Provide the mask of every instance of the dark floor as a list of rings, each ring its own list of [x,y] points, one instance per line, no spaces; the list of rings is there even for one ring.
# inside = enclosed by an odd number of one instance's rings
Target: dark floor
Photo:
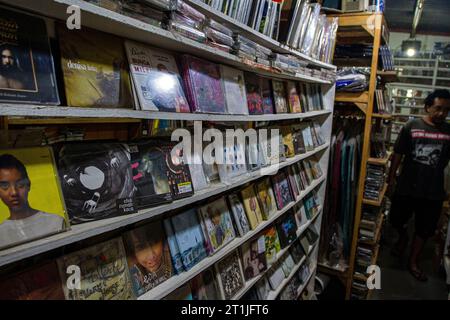
[[[381,289],[373,292],[371,299],[380,300],[448,300],[448,293],[445,281],[445,277],[433,263],[433,257],[434,245],[432,240],[428,241],[423,253],[422,261],[421,265],[428,277],[428,282],[418,282],[406,269],[408,251],[402,259],[390,255],[390,250],[394,241],[396,240],[396,233],[386,224],[383,234],[378,261],[381,271]]]

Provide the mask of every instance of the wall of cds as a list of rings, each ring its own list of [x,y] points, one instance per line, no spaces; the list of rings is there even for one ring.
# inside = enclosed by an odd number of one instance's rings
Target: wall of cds
[[[17,136],[49,128],[42,118],[39,127],[20,126],[0,148],[0,299],[56,299],[79,300],[114,299],[300,299],[315,273],[322,210],[326,184],[335,85],[299,82],[241,69],[194,56],[139,42],[85,27],[80,30],[68,30],[61,21],[52,21],[22,11],[0,6],[0,20],[14,21],[16,28],[1,30],[17,39],[13,46],[0,47],[8,62],[0,71],[0,114],[8,114],[8,108],[59,106],[93,109],[131,109],[146,112],[170,112],[180,114],[179,120],[169,122],[158,118],[148,125],[149,137],[110,139],[86,137],[82,123],[69,129],[48,130],[43,137],[18,144]],[[182,1],[128,1],[96,0],[87,2],[193,39],[193,29],[205,34],[205,41],[223,52],[227,40],[233,54],[294,74],[307,66],[289,57],[277,54],[208,17]],[[168,137],[172,130],[181,127],[195,136],[195,124],[181,116],[188,113],[228,115],[231,121],[203,122],[202,134],[211,127],[224,134],[227,129],[254,129],[257,135],[263,130],[278,130],[280,164],[274,166],[264,143],[236,142],[231,148],[225,144],[221,151],[225,162],[191,164],[187,158],[201,158],[208,145],[192,150],[181,149]],[[300,119],[278,119],[252,123],[251,115],[290,114],[310,114]],[[333,72],[316,69],[316,78],[334,82]],[[261,33],[274,33],[275,23],[267,18],[267,29]],[[232,116],[248,116],[248,121],[236,122]],[[74,266],[81,276],[79,283],[72,276]],[[36,120],[28,116],[13,119]]]

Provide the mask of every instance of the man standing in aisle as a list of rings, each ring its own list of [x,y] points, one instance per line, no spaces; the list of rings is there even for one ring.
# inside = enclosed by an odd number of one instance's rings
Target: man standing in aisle
[[[450,109],[450,92],[446,90],[436,90],[425,99],[425,105],[426,117],[412,120],[405,125],[399,135],[394,147],[394,153],[388,180],[390,190],[393,194],[390,221],[399,234],[399,239],[392,253],[400,255],[404,252],[408,243],[407,224],[414,213],[415,219],[415,232],[408,264],[409,271],[415,278],[421,281],[427,281],[427,277],[418,264],[425,241],[430,237],[434,235],[442,208],[443,201],[446,196],[444,188],[444,170],[450,160],[450,125],[445,121]],[[402,162],[402,171],[396,180],[396,172]]]

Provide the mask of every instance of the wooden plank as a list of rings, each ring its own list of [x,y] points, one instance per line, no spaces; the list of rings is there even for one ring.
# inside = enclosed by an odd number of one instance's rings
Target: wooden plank
[[[392,152],[387,152],[387,154],[385,158],[372,158],[372,157],[368,159],[368,163],[370,164],[386,166],[389,162],[390,159],[392,155]]]
[[[336,95],[336,101],[339,102],[343,102],[362,103],[366,103],[366,105],[369,101],[369,93],[370,92],[367,91],[363,92],[354,92],[356,93],[350,92],[337,92]]]
[[[377,114],[376,113],[372,114],[373,119],[374,118],[378,118],[388,120],[393,118],[393,115],[391,114]]]
[[[373,200],[363,199],[363,204],[375,206],[379,207],[382,205],[384,198],[385,194],[387,190],[388,185],[386,183],[383,188],[378,201]]]

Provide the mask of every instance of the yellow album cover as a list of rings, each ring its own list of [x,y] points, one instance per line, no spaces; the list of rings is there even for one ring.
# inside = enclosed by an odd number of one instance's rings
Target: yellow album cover
[[[256,228],[264,219],[257,199],[253,185],[251,185],[241,190],[241,193],[246,213],[252,230]]]
[[[61,61],[63,72],[67,102],[69,106],[79,107],[132,108],[131,85],[127,62],[122,39],[105,33],[84,28],[80,30],[68,30],[65,25],[57,24],[61,55]]]
[[[283,126],[281,129],[281,133],[283,138],[283,142],[285,155],[288,158],[294,157],[295,155],[294,142],[291,127],[289,126]]]
[[[0,248],[6,247],[33,240],[61,232],[67,229],[69,225],[53,156],[52,149],[48,147],[36,147],[23,149],[0,150]]]

